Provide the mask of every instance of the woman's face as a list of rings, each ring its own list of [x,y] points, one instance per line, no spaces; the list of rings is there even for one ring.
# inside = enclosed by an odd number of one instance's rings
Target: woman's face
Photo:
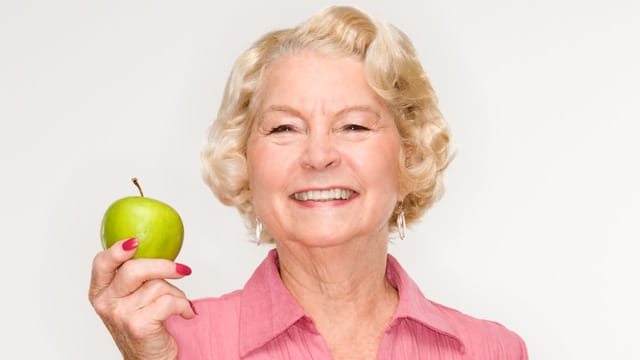
[[[309,247],[331,246],[357,239],[386,239],[388,235],[388,220],[396,204],[403,196],[399,193],[398,176],[399,156],[401,151],[400,138],[392,116],[366,81],[362,62],[351,58],[325,56],[315,52],[306,51],[280,59],[269,67],[264,80],[261,101],[249,139],[247,153],[250,185],[257,216],[277,242],[294,241]]]

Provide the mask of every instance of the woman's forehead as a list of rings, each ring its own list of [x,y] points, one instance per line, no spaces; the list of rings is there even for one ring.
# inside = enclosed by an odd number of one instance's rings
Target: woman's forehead
[[[315,52],[304,52],[285,57],[272,64],[266,71],[261,92],[261,105],[258,112],[293,110],[301,112],[320,112],[337,114],[355,111],[372,111],[379,114],[383,106],[381,100],[366,80],[363,63],[351,57],[343,57],[329,56]]]

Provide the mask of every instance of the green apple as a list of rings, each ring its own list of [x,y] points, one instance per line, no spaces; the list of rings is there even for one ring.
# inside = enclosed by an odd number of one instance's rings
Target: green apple
[[[138,239],[138,247],[133,258],[161,258],[173,260],[177,257],[182,245],[184,233],[183,223],[177,211],[165,203],[144,196],[136,178],[131,179],[140,192],[140,196],[131,196],[120,199],[111,204],[105,213],[102,221],[101,232],[102,245],[105,250],[110,247],[117,241],[134,237]]]

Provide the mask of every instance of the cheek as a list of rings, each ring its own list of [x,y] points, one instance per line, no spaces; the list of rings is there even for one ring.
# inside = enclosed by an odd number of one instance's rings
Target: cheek
[[[399,167],[400,148],[399,144],[384,142],[376,142],[360,152],[356,160],[369,181],[377,183],[380,186],[388,187],[394,190],[398,191]]]
[[[248,144],[247,153],[247,169],[249,185],[252,190],[252,193],[254,197],[260,193],[265,181],[269,178],[265,176],[265,160],[267,160],[263,147],[259,142],[253,141]]]
[[[290,168],[292,151],[287,151],[283,148],[272,144],[257,141],[248,147],[247,152],[247,166],[249,178],[249,183],[256,196],[258,192],[272,192],[281,188],[286,185],[285,181]]]
[[[247,150],[246,159],[246,166],[249,185],[252,190],[254,187],[255,175],[257,171],[254,164],[258,164],[258,159],[256,159],[256,153],[254,147],[250,145]]]
[[[251,198],[254,208],[255,213],[263,222],[264,207],[268,205],[269,202],[268,195],[272,193],[270,189],[272,185],[270,182],[274,179],[268,172],[265,162],[266,158],[263,156],[264,152],[260,150],[260,146],[254,146],[249,147],[247,150],[247,169],[249,184],[251,191]]]

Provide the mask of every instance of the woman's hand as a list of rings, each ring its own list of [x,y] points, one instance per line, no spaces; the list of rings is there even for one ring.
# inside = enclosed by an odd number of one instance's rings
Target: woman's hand
[[[136,238],[118,242],[108,249],[97,254],[93,262],[89,299],[95,310],[102,319],[123,355],[125,359],[176,359],[178,350],[174,340],[164,327],[164,321],[172,315],[179,315],[186,319],[191,319],[196,315],[190,302],[182,291],[163,279],[178,279],[190,274],[191,270],[187,266],[162,259],[132,259],[138,244]]]

